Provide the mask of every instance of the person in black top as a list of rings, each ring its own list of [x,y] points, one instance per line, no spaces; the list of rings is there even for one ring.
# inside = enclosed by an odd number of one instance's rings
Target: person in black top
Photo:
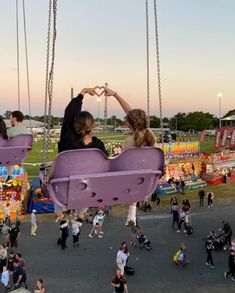
[[[11,227],[9,231],[9,236],[10,240],[11,248],[16,248],[17,250],[18,246],[18,240],[20,236],[20,232],[19,228],[17,228],[15,223],[12,223]]]
[[[204,189],[202,188],[201,188],[198,194],[200,201],[200,206],[201,208],[204,204],[204,200],[205,194],[206,194]]]
[[[94,129],[95,125],[93,116],[89,112],[81,111],[83,98],[86,93],[92,96],[96,95],[96,89],[100,87],[95,87],[93,88],[87,88],[83,89],[77,97],[72,99],[65,109],[64,117],[61,132],[60,141],[58,144],[58,149],[59,153],[63,151],[75,149],[93,148],[97,148],[103,151],[107,156],[108,154],[102,141],[97,138],[91,136],[91,131]]]
[[[20,288],[24,286],[25,287],[26,278],[26,274],[25,272],[20,265],[19,261],[16,258],[13,262],[14,268],[13,273],[13,277],[14,289],[16,289]]]
[[[111,283],[111,284],[114,288],[114,292],[127,293],[128,293],[128,290],[126,282],[124,276],[122,276],[121,271],[122,270],[118,269],[116,270],[116,274],[113,279]]]
[[[69,235],[69,229],[68,222],[65,217],[63,217],[60,222],[60,227],[61,241],[62,239],[61,243],[61,247],[63,251],[66,247],[67,249],[66,242],[66,241]]]
[[[224,221],[222,221],[223,226],[222,229],[224,232],[225,239],[225,243],[224,250],[226,250],[226,244],[229,247],[231,247],[232,230],[231,226],[228,222]]]

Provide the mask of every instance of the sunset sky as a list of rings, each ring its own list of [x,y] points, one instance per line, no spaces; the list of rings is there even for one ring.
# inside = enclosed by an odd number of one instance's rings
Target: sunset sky
[[[122,96],[128,100],[132,107],[138,107],[146,109],[146,55],[145,0],[58,0],[58,31],[56,48],[55,72],[53,106],[53,116],[62,116],[65,107],[70,98],[70,88],[73,87],[76,95],[83,87],[91,87],[97,85],[102,85],[106,82]],[[235,0],[158,0],[158,10],[161,72],[163,103],[163,116],[170,117],[178,112],[203,111],[212,113],[218,116],[219,104],[217,93],[223,93],[222,102],[222,114],[235,107]],[[32,115],[44,115],[44,99],[48,0],[25,0],[32,111]],[[15,110],[17,106],[16,34],[16,23],[15,0],[0,0],[0,34],[1,38],[0,75],[1,115],[7,110]],[[151,87],[150,92],[151,114],[159,116],[157,89],[153,1],[149,0],[150,22]],[[22,9],[22,1],[19,0],[20,59],[21,109],[26,115],[28,111]],[[97,117],[98,109],[97,98],[86,96],[84,102],[84,108],[92,113]],[[113,97],[109,98],[108,116],[115,115],[121,117],[125,115]],[[103,115],[103,98],[100,107]]]

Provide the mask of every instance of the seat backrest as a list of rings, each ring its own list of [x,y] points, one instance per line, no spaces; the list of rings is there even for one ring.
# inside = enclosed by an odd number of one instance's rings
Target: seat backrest
[[[21,164],[25,159],[27,155],[29,150],[32,148],[33,136],[31,135],[19,135],[9,140],[5,140],[0,137],[0,166],[7,166]]]
[[[151,147],[143,147],[141,148],[130,148],[126,150],[125,150],[118,156],[114,159],[112,160],[111,167],[110,171],[123,171],[132,170],[145,169],[158,170],[163,171],[164,167],[164,155],[163,151],[159,148]]]
[[[94,173],[108,172],[110,168],[110,162],[106,155],[102,151],[98,149],[78,149],[76,150],[71,150],[62,152],[58,154],[52,165],[52,168],[50,178],[60,178],[67,177],[78,174],[81,175],[81,174]]]

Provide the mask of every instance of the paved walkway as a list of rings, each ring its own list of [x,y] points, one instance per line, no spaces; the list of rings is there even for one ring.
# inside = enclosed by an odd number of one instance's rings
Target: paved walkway
[[[210,230],[215,229],[220,226],[222,220],[229,220],[235,232],[235,217],[234,206],[208,209],[207,208],[197,209],[192,218],[194,229],[194,235],[187,237],[180,233],[175,233],[171,228],[171,217],[167,214],[141,214],[139,222],[151,241],[153,249],[149,252],[136,248],[130,248],[130,266],[135,268],[136,274],[127,278],[130,293],[145,293],[170,291],[177,292],[214,292],[235,292],[235,283],[224,279],[223,272],[227,270],[228,252],[214,252],[214,258],[216,269],[211,269],[204,265],[206,256],[204,244],[202,238],[206,236]],[[19,242],[21,252],[26,261],[30,290],[34,285],[37,278],[42,277],[45,282],[48,293],[73,293],[112,292],[110,282],[115,272],[115,260],[117,251],[121,242],[128,241],[130,232],[124,225],[124,217],[105,219],[104,227],[105,235],[104,239],[88,238],[88,233],[91,228],[90,224],[84,224],[81,236],[79,248],[73,248],[71,238],[68,243],[68,250],[62,251],[56,244],[60,226],[52,221],[40,221],[38,227],[38,237],[30,237],[30,223],[22,223],[21,229],[22,237]],[[172,257],[182,241],[187,245],[190,262],[183,270],[178,269],[172,262]]]

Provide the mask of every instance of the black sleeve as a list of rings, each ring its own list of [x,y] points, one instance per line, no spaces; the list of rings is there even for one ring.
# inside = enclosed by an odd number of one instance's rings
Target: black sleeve
[[[104,143],[100,140],[99,141],[100,146],[99,149],[101,150],[108,156],[109,155],[108,152],[105,147]]]
[[[65,110],[63,121],[60,138],[60,142],[58,144],[58,151],[61,152],[65,150],[66,150],[65,144],[66,145],[67,143],[67,139],[70,138],[73,140],[72,137],[75,136],[74,129],[74,116],[81,111],[82,107],[83,95],[79,94],[76,98],[73,98],[67,106]]]

